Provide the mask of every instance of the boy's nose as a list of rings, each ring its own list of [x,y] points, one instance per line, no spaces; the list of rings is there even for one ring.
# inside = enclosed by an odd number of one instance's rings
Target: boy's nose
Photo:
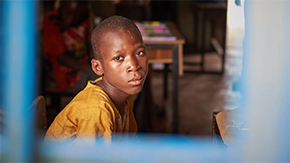
[[[130,57],[129,61],[127,62],[129,62],[128,65],[127,72],[136,71],[140,69],[140,66],[138,61],[136,57]]]

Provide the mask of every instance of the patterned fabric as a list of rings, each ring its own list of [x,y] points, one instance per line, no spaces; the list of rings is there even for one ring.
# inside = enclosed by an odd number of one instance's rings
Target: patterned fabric
[[[93,84],[103,79],[101,77],[96,80],[88,83],[85,89],[78,93],[74,98],[57,116],[49,128],[44,139],[49,140],[60,140],[71,139],[75,140],[79,138],[96,138],[98,137],[111,139],[114,133],[137,133],[137,126],[133,112],[133,95],[127,101],[123,118],[109,97],[102,88],[99,87]]]
[[[88,49],[85,47],[89,39],[90,39],[89,22],[87,19],[83,21],[77,26],[73,26],[63,31],[59,30],[59,22],[61,21],[58,16],[58,11],[57,9],[48,13],[44,16],[43,27],[43,51],[48,57],[52,65],[54,76],[58,89],[63,90],[73,87],[77,82],[81,75],[81,72],[77,71],[65,66],[60,64],[57,60],[57,56],[65,53],[83,63],[88,63],[89,58]]]

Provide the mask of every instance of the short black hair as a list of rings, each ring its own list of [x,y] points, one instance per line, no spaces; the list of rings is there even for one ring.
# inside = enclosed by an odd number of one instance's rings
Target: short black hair
[[[135,30],[143,42],[142,36],[138,28],[135,24],[134,22],[127,18],[122,16],[115,15],[110,17],[109,17],[98,24],[93,31],[91,39],[92,47],[95,59],[101,59],[100,50],[101,45],[102,47],[102,38],[103,38],[105,33],[112,31],[116,31],[121,28],[123,29],[134,30]]]

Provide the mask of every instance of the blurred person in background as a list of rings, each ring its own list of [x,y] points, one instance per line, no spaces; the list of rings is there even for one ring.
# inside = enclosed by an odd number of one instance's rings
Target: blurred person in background
[[[72,93],[76,93],[85,87],[87,81],[96,79],[98,76],[95,75],[91,69],[90,61],[92,57],[92,53],[90,49],[90,39],[91,31],[89,21],[89,9],[88,7],[89,3],[85,1],[76,1],[78,0],[68,1],[62,0],[57,2],[58,6],[53,10],[49,12],[44,15],[43,26],[43,51],[51,66],[53,71],[53,74],[56,86],[58,90],[64,91]]]

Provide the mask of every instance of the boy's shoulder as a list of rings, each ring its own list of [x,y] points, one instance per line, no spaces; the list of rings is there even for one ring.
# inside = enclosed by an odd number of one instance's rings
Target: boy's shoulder
[[[100,87],[94,84],[96,80],[94,81],[89,81],[86,87],[81,91],[77,94],[73,100],[74,101],[78,101],[84,103],[97,103],[97,104],[101,102],[105,102],[109,103],[113,102],[111,100],[105,91]]]
[[[106,92],[100,87],[95,84],[98,81],[103,80],[100,78],[94,81],[90,81],[88,82],[86,87],[76,95],[72,101],[67,105],[70,105],[79,108],[95,109],[96,108],[102,109],[103,108],[110,109],[114,109],[114,105],[112,101]]]
[[[65,110],[70,114],[81,116],[81,115],[90,113],[93,114],[99,114],[118,115],[118,111],[113,102],[105,91],[100,87],[95,84],[98,81],[102,79],[98,79],[94,81],[89,81],[86,87],[76,95],[73,99],[64,109]],[[131,97],[128,100],[129,110],[133,110],[133,97],[129,96]]]
[[[88,84],[85,89],[78,93],[67,105],[63,110],[63,116],[68,117],[80,119],[87,119],[94,118],[98,115],[106,116],[111,117],[116,114],[116,110],[113,103],[109,97],[100,87]]]

